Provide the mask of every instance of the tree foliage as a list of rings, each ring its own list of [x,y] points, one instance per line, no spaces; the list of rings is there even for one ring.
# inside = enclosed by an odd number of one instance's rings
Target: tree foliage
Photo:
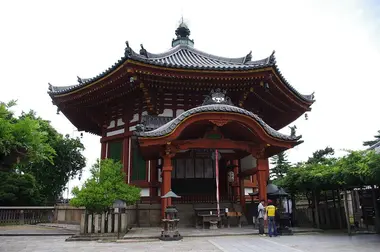
[[[111,207],[113,202],[118,199],[125,201],[129,205],[134,204],[140,197],[140,189],[134,186],[125,183],[125,175],[122,171],[122,165],[120,162],[116,162],[111,159],[105,159],[98,163],[94,164],[91,170],[92,175],[84,184],[81,188],[76,187],[71,191],[74,197],[70,202],[71,205],[78,207],[84,206],[89,212],[99,213],[106,212]]]
[[[85,166],[85,159],[81,153],[84,148],[78,139],[71,139],[60,134],[51,126],[49,121],[44,120],[39,117],[32,111],[25,113],[24,112],[18,117],[15,116],[11,109],[16,103],[15,100],[7,103],[0,102],[0,179],[2,182],[0,186],[0,205],[35,205],[53,203],[62,191],[69,178],[79,174]]]
[[[29,117],[39,122],[41,129],[42,130],[47,133],[48,137],[47,143],[55,150],[56,154],[53,159],[53,163],[44,160],[39,162],[32,162],[22,167],[22,171],[32,174],[35,178],[40,190],[41,197],[45,200],[43,203],[48,204],[54,203],[64,189],[70,178],[73,178],[78,175],[81,177],[82,171],[86,164],[85,158],[82,154],[84,147],[78,138],[70,138],[68,135],[64,136],[58,133],[50,124],[50,122],[36,116],[34,112],[30,111],[29,113],[23,113],[21,117]]]
[[[39,122],[29,117],[24,117],[16,118],[10,109],[16,104],[14,100],[8,103],[0,102],[0,170],[8,170],[16,165],[31,162],[47,161],[52,163],[55,155],[55,151],[47,142],[48,138],[46,132],[41,130]]]
[[[41,199],[37,185],[36,181],[32,175],[28,174],[21,174],[14,172],[8,172],[0,171],[0,205],[6,205],[4,206],[14,205],[18,206],[33,205],[38,205]]]
[[[271,178],[280,178],[284,177],[287,173],[291,166],[290,162],[288,161],[287,156],[285,152],[282,152],[272,157],[271,164],[275,166],[270,171]]]
[[[341,158],[326,157],[332,151],[324,152],[323,150],[315,152],[315,154],[325,153],[322,155],[316,158],[319,155],[315,155],[307,162],[299,164],[289,170],[288,174],[282,180],[278,181],[278,184],[286,188],[291,192],[309,191],[311,190],[315,191],[322,190],[339,189],[357,187],[368,185],[380,185],[380,154],[378,154],[373,151],[349,151],[347,155]]]
[[[307,162],[309,164],[320,164],[325,163],[331,159],[335,152],[333,148],[329,147],[327,147],[324,149],[318,150],[314,152],[313,153],[311,158],[310,156]]]
[[[363,142],[363,146],[367,146],[369,147],[375,144],[380,141],[380,130],[378,130],[377,133],[378,134],[374,136],[375,139],[374,140],[366,141]]]

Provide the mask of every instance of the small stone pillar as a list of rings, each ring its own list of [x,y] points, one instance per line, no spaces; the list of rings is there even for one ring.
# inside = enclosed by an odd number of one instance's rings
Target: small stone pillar
[[[121,224],[120,231],[121,233],[125,233],[127,230],[127,214],[125,213],[121,213]]]
[[[109,213],[108,216],[108,224],[107,233],[111,233],[113,232],[112,228],[113,220],[113,214]]]
[[[90,214],[88,216],[88,228],[87,232],[89,233],[93,233],[93,227],[92,229],[93,225],[93,216],[94,215]]]
[[[86,220],[86,214],[81,214],[80,229],[80,233],[83,234],[87,233]]]
[[[119,232],[119,214],[121,213],[115,213],[114,216],[114,230],[115,234],[117,232]]]
[[[100,216],[99,214],[95,214],[94,217],[94,233],[99,233],[100,229]]]
[[[101,218],[101,233],[105,233],[105,229],[106,215],[105,213],[102,213]]]

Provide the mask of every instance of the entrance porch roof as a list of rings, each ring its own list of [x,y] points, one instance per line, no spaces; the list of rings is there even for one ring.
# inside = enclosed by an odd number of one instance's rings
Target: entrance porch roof
[[[244,109],[235,106],[224,104],[212,104],[208,105],[205,105],[190,109],[184,112],[177,117],[168,122],[161,126],[156,129],[148,131],[137,131],[133,133],[140,138],[159,138],[167,136],[171,134],[175,131],[178,126],[188,119],[198,114],[211,113],[217,113],[221,115],[226,114],[233,114],[250,118],[253,121],[259,124],[260,127],[264,130],[266,134],[275,139],[288,141],[292,142],[296,142],[303,136],[295,136],[283,134],[275,130],[264,122],[260,117],[253,113]]]

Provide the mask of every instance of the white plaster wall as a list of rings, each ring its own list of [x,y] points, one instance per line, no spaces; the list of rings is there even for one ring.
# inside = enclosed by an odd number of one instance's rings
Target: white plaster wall
[[[149,188],[141,188],[141,194],[140,192],[141,197],[146,197],[150,196],[150,192]]]
[[[118,134],[122,134],[126,131],[123,129],[118,129],[120,130],[110,131],[112,132],[107,132],[106,135],[107,137],[111,136],[120,135]]]
[[[132,120],[130,121],[131,123],[139,121],[139,114],[135,113],[137,114],[134,114]]]
[[[117,121],[117,126],[121,126],[124,125],[123,119],[121,118],[120,117]]]
[[[173,110],[171,109],[164,109],[163,113],[161,114],[159,114],[159,116],[172,117],[173,117]]]
[[[176,116],[178,116],[184,112],[186,110],[182,109],[177,109],[176,112]]]
[[[136,128],[136,126],[132,126],[128,128],[130,129],[129,130],[130,132],[135,130]]]
[[[115,120],[112,120],[107,128],[109,128],[107,129],[111,128],[115,127]]]

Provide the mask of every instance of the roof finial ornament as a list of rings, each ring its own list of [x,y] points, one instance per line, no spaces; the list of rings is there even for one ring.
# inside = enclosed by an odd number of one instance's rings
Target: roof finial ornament
[[[296,129],[297,129],[296,125],[292,126],[289,126],[289,127],[291,130],[291,137],[296,137]]]
[[[77,75],[77,80],[79,84],[83,84],[83,80],[78,76]]]
[[[140,44],[141,48],[140,51],[140,55],[142,55],[148,58],[148,54],[147,51],[143,46],[143,44]]]
[[[48,83],[48,89],[49,91],[53,91],[53,87],[52,84]]]
[[[249,54],[247,54],[244,60],[244,64],[252,60],[252,51],[250,51]]]
[[[126,44],[125,53],[125,57],[133,55],[132,54],[132,49],[129,45],[129,42],[127,41],[124,43]]]
[[[178,45],[185,45],[193,47],[194,45],[194,41],[189,38],[190,34],[190,30],[184,20],[183,15],[182,15],[178,26],[176,30],[175,29],[176,39],[173,39],[172,43],[172,47],[174,47]]]
[[[314,92],[309,96],[311,96],[311,100],[314,100],[315,97],[314,93],[316,92]]]

